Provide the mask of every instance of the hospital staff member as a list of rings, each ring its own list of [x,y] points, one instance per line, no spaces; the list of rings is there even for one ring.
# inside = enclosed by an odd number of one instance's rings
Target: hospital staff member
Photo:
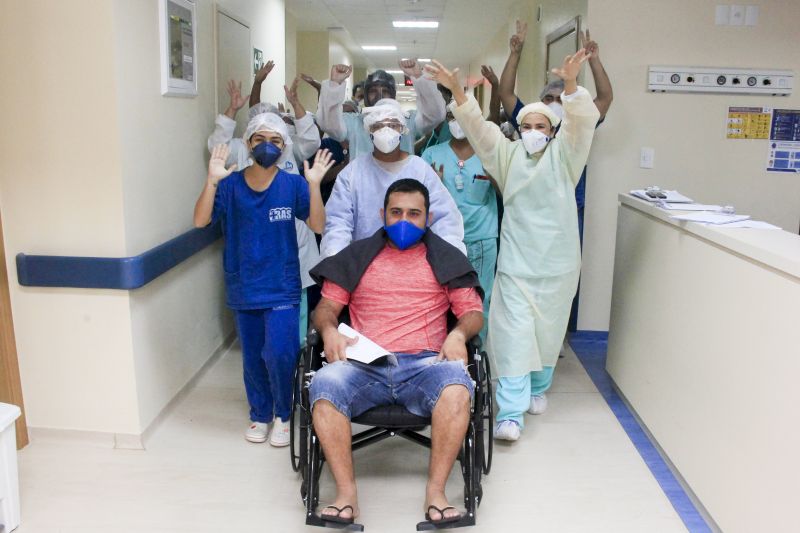
[[[446,124],[452,139],[447,142],[430,146],[423,152],[421,157],[432,166],[453,198],[463,218],[464,226],[464,241],[469,261],[478,274],[480,284],[484,291],[484,325],[480,333],[481,339],[485,341],[488,321],[488,312],[497,258],[498,210],[495,192],[490,178],[452,113],[448,111]]]
[[[457,76],[458,69],[452,72],[436,61],[425,68],[440,83],[451,89],[455,100],[452,111],[485,168],[495,179],[503,195],[505,213],[501,231],[497,273],[489,315],[487,351],[499,381],[497,392],[498,411],[495,438],[514,441],[519,438],[524,422],[523,413],[539,411],[550,384],[568,321],[571,301],[576,291],[580,268],[580,251],[574,190],[588,156],[599,112],[587,90],[576,85],[577,74],[590,55],[583,49],[566,58],[561,67],[551,71],[566,83],[563,95],[564,119],[557,138],[552,137],[560,118],[542,102],[526,105],[517,116],[522,137],[519,141],[509,141],[495,124],[485,121],[474,97],[465,95]]]

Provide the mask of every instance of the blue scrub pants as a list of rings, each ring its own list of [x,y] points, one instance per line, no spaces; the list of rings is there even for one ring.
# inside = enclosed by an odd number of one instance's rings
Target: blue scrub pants
[[[480,284],[484,291],[483,310],[484,324],[482,329],[479,334],[482,341],[485,342],[488,325],[488,312],[495,275],[497,256],[497,238],[490,238],[466,243],[467,252],[467,256],[470,263],[477,272]]]
[[[549,389],[552,383],[554,367],[545,367],[540,371],[533,371],[527,375],[515,377],[499,377],[496,395],[496,399],[498,410],[495,421],[510,420],[515,421],[524,428],[524,413],[529,409],[532,396],[542,394]]]
[[[285,421],[290,418],[293,376],[299,350],[299,339],[296,334],[299,330],[299,305],[288,305],[270,309],[244,310],[235,311],[235,319],[243,353],[243,369],[245,390],[250,408],[250,419],[255,422],[270,423],[275,415]]]

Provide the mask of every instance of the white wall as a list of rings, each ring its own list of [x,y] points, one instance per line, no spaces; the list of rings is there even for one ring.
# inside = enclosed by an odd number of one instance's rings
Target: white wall
[[[0,69],[5,72],[0,112],[5,119],[1,134],[4,155],[0,160],[0,200],[15,333],[28,426],[134,433],[138,425],[127,292],[118,291],[24,288],[17,283],[15,255],[21,252],[32,254],[119,256],[126,254],[120,163],[123,149],[119,144],[115,79],[112,75],[115,62],[111,4],[77,0],[69,3],[18,0],[4,3],[0,24]]]
[[[206,139],[212,128],[216,109],[214,21],[215,3],[210,0],[196,1],[198,95],[193,98],[164,97],[160,93],[158,0],[97,2],[88,0],[64,2],[15,0],[5,4],[0,24],[0,65],[9,75],[0,107],[7,124],[2,133],[4,157],[0,159],[0,199],[18,353],[29,427],[140,435],[234,329],[224,303],[219,243],[210,247],[144,287],[133,291],[21,288],[17,283],[14,256],[19,253],[121,257],[139,254],[192,228],[192,208],[204,181],[207,160]],[[253,45],[275,56],[277,65],[264,87],[264,99],[283,100],[284,68],[284,1],[219,0],[218,5],[250,22]]]
[[[800,108],[800,88],[789,99],[763,96],[652,94],[646,91],[647,68],[649,64],[781,68],[800,73],[800,56],[795,51],[800,38],[796,22],[800,19],[800,3],[777,0],[759,0],[748,3],[761,6],[757,27],[714,26],[715,0],[674,0],[669,2],[632,0],[589,0],[588,28],[600,45],[600,53],[614,88],[614,101],[603,126],[598,129],[589,163],[579,329],[604,330],[608,329],[618,192],[652,184],[679,189],[700,202],[732,204],[740,211],[796,232],[800,223],[800,180],[797,176],[764,171],[767,155],[767,140],[725,140],[727,106],[764,106]],[[644,145],[656,149],[654,170],[638,169],[639,148]]]

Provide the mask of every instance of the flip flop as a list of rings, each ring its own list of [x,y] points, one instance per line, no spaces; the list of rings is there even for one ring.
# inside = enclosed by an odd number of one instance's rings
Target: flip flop
[[[452,506],[448,506],[441,509],[433,505],[429,505],[429,506],[425,514],[425,519],[434,525],[438,525],[451,523],[459,521],[463,518],[463,514],[459,513],[456,515],[448,517],[445,517],[445,511],[452,509],[455,510],[456,508]],[[441,518],[438,520],[433,520],[430,516],[430,510],[432,509],[438,512]]]
[[[354,523],[354,516],[346,517],[340,517],[341,513],[350,508],[351,513],[354,513],[354,508],[350,505],[346,505],[340,508],[333,505],[328,505],[323,509],[334,509],[338,512],[335,514],[326,514],[320,513],[320,518],[325,521],[344,524],[350,524]]]

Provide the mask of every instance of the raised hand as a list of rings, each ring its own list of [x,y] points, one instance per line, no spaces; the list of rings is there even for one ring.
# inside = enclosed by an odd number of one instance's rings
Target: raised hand
[[[459,69],[457,68],[451,71],[449,70],[437,60],[432,60],[432,63],[425,65],[425,72],[429,77],[447,88],[452,92],[459,90],[463,90],[458,80],[458,75]]]
[[[571,81],[575,81],[583,63],[592,56],[584,49],[580,49],[573,55],[566,56],[562,65],[561,68],[555,68],[551,69],[551,72],[566,82]]]
[[[422,69],[416,59],[408,59],[399,61],[399,65],[402,69],[405,75],[413,79],[419,78],[422,74]]]
[[[591,58],[599,59],[599,46],[597,42],[591,39],[588,27],[585,31],[581,31],[580,34],[581,46],[589,53]]]
[[[488,80],[492,87],[496,87],[499,85],[499,81],[491,66],[481,65],[481,74]]]
[[[437,170],[436,163],[434,162],[430,164],[436,174],[439,176],[440,180],[444,181],[444,173],[443,164],[439,165],[438,169]]]
[[[296,103],[298,102],[298,97],[297,90],[300,78],[296,77],[293,81],[292,85],[288,87],[284,85],[285,94],[289,103],[292,107],[296,107]]]
[[[321,183],[323,178],[330,168],[334,166],[335,162],[330,151],[326,149],[317,150],[313,165],[311,168],[307,160],[303,162],[304,168],[304,175],[308,183],[317,184]]]
[[[234,171],[236,170],[238,165],[235,164],[228,168],[225,168],[226,161],[230,153],[230,150],[227,144],[221,144],[214,147],[211,154],[211,158],[209,162],[208,171],[208,178],[211,183],[216,186],[218,182],[227,177]]]
[[[348,78],[352,72],[352,66],[341,64],[335,64],[331,69],[330,76],[330,80],[335,83],[340,84],[344,82]]]
[[[237,83],[232,79],[227,82],[227,92],[230,98],[229,109],[235,113],[248,102],[249,94],[244,96],[241,93],[241,82]]]
[[[516,20],[516,33],[511,37],[510,42],[510,46],[511,52],[518,54],[522,52],[527,32],[527,23],[522,21]]]
[[[254,79],[254,83],[262,83],[266,78],[270,72],[271,72],[275,65],[274,61],[269,60],[265,65],[258,70],[256,74]]]
[[[313,77],[303,73],[302,73],[298,76],[304,81],[316,89],[319,90],[321,86],[319,81],[315,80]]]

